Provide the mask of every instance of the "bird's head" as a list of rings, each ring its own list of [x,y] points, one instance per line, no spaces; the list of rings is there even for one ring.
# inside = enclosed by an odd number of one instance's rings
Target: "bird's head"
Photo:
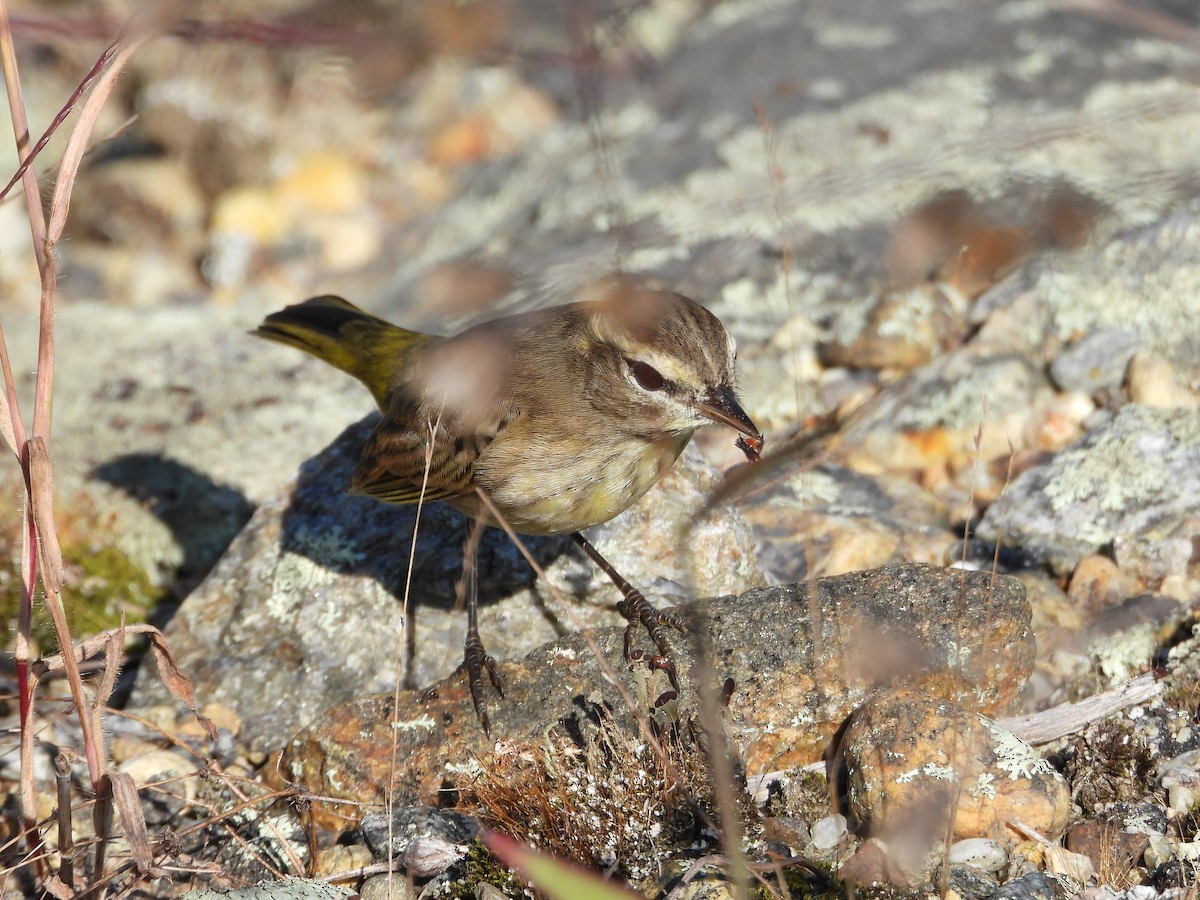
[[[751,446],[761,446],[762,435],[740,405],[735,393],[735,342],[718,318],[704,307],[683,295],[610,283],[587,305],[589,336],[593,361],[588,395],[593,405],[624,421],[629,430],[651,436],[688,434],[709,421],[729,425],[750,439]]]

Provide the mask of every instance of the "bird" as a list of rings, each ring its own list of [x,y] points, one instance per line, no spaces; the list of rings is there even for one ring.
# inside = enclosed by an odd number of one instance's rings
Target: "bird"
[[[399,505],[442,500],[471,517],[463,574],[468,620],[463,662],[475,710],[486,733],[490,730],[482,672],[503,698],[503,683],[479,636],[474,558],[481,527],[495,522],[493,508],[514,532],[529,535],[569,535],[622,592],[617,607],[627,621],[624,655],[632,659],[636,631],[644,627],[661,654],[654,658],[675,680],[666,628],[684,629],[681,617],[655,608],[605,560],[581,532],[615,517],[643,496],[668,471],[700,426],[717,422],[739,431],[737,445],[750,461],[758,461],[764,438],[740,404],[735,387],[736,344],[720,320],[701,304],[681,294],[612,279],[580,289],[574,302],[485,321],[447,338],[402,328],[333,295],[318,296],[268,315],[252,334],[301,350],[359,379],[372,394],[382,414],[362,452],[348,491]]]

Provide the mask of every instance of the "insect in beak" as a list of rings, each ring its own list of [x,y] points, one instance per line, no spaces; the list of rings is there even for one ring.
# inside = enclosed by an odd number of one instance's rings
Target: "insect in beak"
[[[741,407],[730,388],[722,386],[714,389],[696,406],[701,414],[715,422],[731,426],[741,433],[736,444],[751,462],[759,461],[764,440],[761,433]]]

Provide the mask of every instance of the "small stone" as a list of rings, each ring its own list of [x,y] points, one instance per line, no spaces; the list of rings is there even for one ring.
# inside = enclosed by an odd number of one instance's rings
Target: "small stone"
[[[1044,856],[1047,870],[1052,873],[1064,876],[1081,885],[1085,884],[1094,876],[1095,868],[1090,858],[1084,854],[1076,853],[1059,846],[1055,845],[1046,848]]]
[[[1096,403],[1086,394],[1075,391],[1068,391],[1056,396],[1048,403],[1039,408],[1029,422],[1026,431],[1031,447],[1037,450],[1057,452],[1084,434],[1084,422],[1096,411]]]
[[[1150,839],[1146,835],[1126,832],[1112,824],[1094,820],[1080,823],[1069,830],[1066,837],[1066,849],[1089,857],[1097,871],[1101,871],[1110,877],[1127,873],[1137,862],[1150,844]]]
[[[1175,849],[1176,843],[1173,839],[1161,834],[1150,834],[1148,838],[1149,844],[1143,854],[1145,863],[1148,867],[1155,868],[1164,864],[1175,858],[1176,854]]]
[[[962,323],[945,291],[934,284],[921,284],[911,289],[885,294],[876,299],[859,332],[844,339],[835,339],[819,348],[824,361],[829,365],[857,368],[891,368],[910,369],[928,362],[945,348],[959,342],[956,333],[962,329]]]
[[[403,861],[406,871],[416,878],[429,878],[440,874],[466,855],[466,845],[451,842],[435,837],[417,837],[408,844],[403,853]]]
[[[1200,790],[1200,750],[1192,750],[1181,754],[1162,764],[1159,768],[1160,785],[1168,791],[1169,807],[1178,813],[1187,813],[1196,803],[1197,794]]]
[[[131,776],[139,789],[153,784],[156,791],[177,797],[190,802],[195,799],[199,786],[199,779],[196,773],[199,764],[197,760],[178,752],[164,749],[152,749],[130,758],[120,765],[118,770]]]
[[[359,890],[360,900],[415,900],[417,892],[404,873],[392,873],[390,877],[385,873],[372,876],[366,879]]]
[[[970,865],[950,865],[948,879],[950,889],[965,900],[983,900],[993,895],[998,889],[1000,884],[999,880],[995,875]]]
[[[373,857],[369,849],[360,843],[349,845],[336,845],[322,849],[318,852],[314,864],[314,875],[323,878],[337,874],[352,872],[361,868],[371,863]]]
[[[452,810],[426,806],[398,806],[393,809],[390,819],[383,813],[373,813],[364,818],[358,830],[366,844],[377,859],[395,858],[404,860],[407,866],[410,847],[413,853],[412,864],[423,868],[427,859],[435,866],[437,854],[445,852],[445,847],[427,846],[412,847],[419,841],[435,841],[441,844],[457,846],[467,842],[478,832],[478,823],[474,819]],[[431,874],[444,871],[444,867]]]
[[[858,885],[901,883],[906,880],[890,861],[885,847],[879,841],[869,840],[861,845],[839,868],[839,877],[846,882]]]
[[[1008,864],[1008,854],[1003,845],[995,840],[984,838],[968,838],[956,842],[949,848],[948,859],[951,864],[969,866],[984,872],[998,873],[1004,870]]]
[[[1040,872],[1032,872],[1006,882],[989,900],[1063,900],[1078,893],[1053,876]]]
[[[1081,559],[1072,575],[1068,588],[1068,595],[1075,603],[1092,612],[1116,605],[1129,596],[1131,588],[1115,562],[1107,557],[1094,553]]]
[[[840,814],[833,814],[822,819],[813,824],[811,831],[813,845],[820,850],[829,850],[837,846],[848,835],[848,825],[846,817]]]
[[[1174,576],[1186,578],[1190,561],[1194,551],[1190,532],[1192,523],[1185,523],[1186,536],[1170,537],[1156,539],[1139,535],[1119,535],[1114,539],[1113,546],[1116,563],[1128,577],[1135,578],[1143,585],[1152,588],[1160,584],[1163,579]]]
[[[1050,373],[1055,382],[1065,390],[1078,391],[1093,395],[1103,391],[1111,391],[1119,389],[1124,380],[1128,363],[1141,344],[1139,337],[1132,332],[1117,330],[1099,330],[1089,333],[1061,352],[1050,366]]]
[[[485,883],[478,883],[475,888],[475,900],[510,900],[505,894],[493,885]]]
[[[1165,409],[1180,407],[1196,409],[1197,405],[1197,396],[1180,384],[1175,367],[1169,361],[1145,351],[1139,351],[1130,360],[1127,372],[1127,385],[1131,401],[1147,407]]]

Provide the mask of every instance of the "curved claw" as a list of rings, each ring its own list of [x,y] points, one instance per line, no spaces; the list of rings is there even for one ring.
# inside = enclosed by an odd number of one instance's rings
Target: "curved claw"
[[[463,662],[459,665],[454,674],[466,673],[474,709],[485,733],[490,736],[490,722],[484,697],[483,672],[487,671],[490,683],[502,699],[504,695],[503,682],[498,670],[496,660],[486,650],[477,636],[469,636],[465,646]]]
[[[672,628],[682,632],[687,630],[681,614],[656,610],[639,591],[631,589],[617,608],[629,622],[624,635],[624,657],[633,661],[635,633],[640,627],[644,627],[660,653],[652,658],[652,667],[666,671],[673,687],[679,691],[678,678],[671,655],[671,649],[666,633],[666,628]]]

